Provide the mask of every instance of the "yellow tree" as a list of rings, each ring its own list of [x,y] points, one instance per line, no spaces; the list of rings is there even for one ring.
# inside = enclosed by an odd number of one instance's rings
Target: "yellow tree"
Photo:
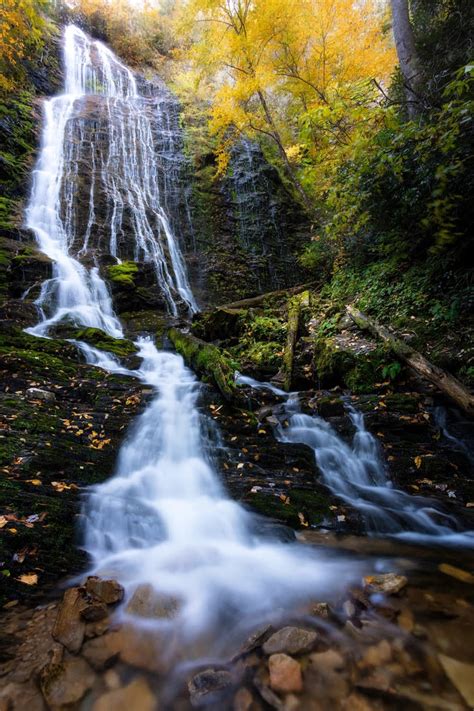
[[[347,102],[351,94],[350,88],[370,79],[383,78],[393,64],[393,52],[381,30],[380,4],[375,0],[299,0],[295,3],[288,0],[191,0],[185,9],[188,20],[187,28],[191,43],[188,55],[203,74],[215,77],[216,87],[212,102],[211,130],[228,138],[230,132],[267,136],[275,145],[287,176],[305,204],[310,207],[310,200],[298,177],[291,159],[291,147],[297,133],[298,114],[322,105],[330,109],[342,100]]]
[[[14,88],[16,80],[21,72],[21,62],[24,58],[28,48],[40,46],[45,23],[40,12],[45,3],[35,0],[3,0],[0,4],[0,91],[9,91]]]

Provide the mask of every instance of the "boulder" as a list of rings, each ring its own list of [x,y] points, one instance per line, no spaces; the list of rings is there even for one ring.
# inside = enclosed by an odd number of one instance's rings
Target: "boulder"
[[[385,574],[365,576],[364,580],[364,585],[368,592],[373,593],[383,593],[389,595],[393,595],[399,593],[407,584],[407,578],[402,575],[398,575],[394,573],[389,573]]]
[[[279,630],[275,633],[264,643],[263,648],[264,653],[268,655],[281,653],[288,654],[303,654],[310,651],[315,644],[319,634],[315,630],[310,630],[288,626]]]
[[[176,616],[179,610],[179,601],[175,598],[159,593],[149,584],[143,584],[138,586],[126,607],[126,613],[141,617],[169,619]]]
[[[269,659],[270,687],[277,692],[297,692],[302,690],[303,683],[300,663],[286,654],[272,654]]]
[[[85,628],[85,622],[82,618],[81,614],[87,604],[83,597],[79,588],[70,588],[65,592],[52,633],[53,638],[62,644],[72,653],[76,653],[80,650],[84,638]]]
[[[92,707],[92,711],[153,711],[157,706],[156,700],[146,680],[142,677],[138,677],[125,687],[110,691],[104,694],[96,701]]]
[[[94,576],[92,576],[87,579],[85,586],[87,593],[108,605],[120,602],[123,598],[124,594],[124,588],[114,579],[104,580]]]
[[[70,704],[74,704],[80,701],[88,690],[93,686],[96,678],[95,674],[85,660],[80,657],[76,657],[67,660],[59,665],[51,664],[44,668],[41,675],[41,689],[48,705],[54,708],[63,707]]]
[[[212,703],[216,703],[225,697],[232,687],[234,682],[231,673],[225,670],[221,670],[207,669],[197,674],[189,681],[188,688],[192,705],[196,707],[203,706]]]
[[[47,402],[53,402],[57,399],[53,392],[40,388],[32,387],[26,390],[26,394],[27,398],[39,400]]]

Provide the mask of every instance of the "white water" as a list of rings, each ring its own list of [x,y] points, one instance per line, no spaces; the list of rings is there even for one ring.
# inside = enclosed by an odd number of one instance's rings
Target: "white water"
[[[159,284],[171,313],[177,314],[180,299],[193,311],[196,305],[188,283],[183,259],[164,207],[166,195],[161,195],[152,131],[154,117],[146,97],[140,96],[134,75],[101,42],[93,42],[77,27],[71,25],[66,28],[64,49],[65,93],[50,99],[44,103],[44,126],[40,153],[33,175],[32,191],[26,213],[26,225],[34,231],[40,248],[54,263],[53,278],[44,284],[37,302],[42,320],[29,332],[45,337],[51,327],[61,322],[71,322],[76,325],[100,328],[113,337],[123,337],[122,327],[114,314],[108,290],[96,266],[87,267],[77,259],[81,254],[93,257],[88,248],[100,197],[113,206],[108,222],[108,252],[118,258],[117,242],[125,211],[130,215],[129,225],[135,258],[151,262],[154,266]],[[91,173],[87,223],[77,215],[78,182],[81,163],[90,162]],[[91,101],[99,105],[106,150],[98,134],[88,141],[84,133],[84,119]]]
[[[260,539],[255,533],[255,518],[235,502],[228,498],[212,464],[205,456],[201,416],[196,406],[198,383],[179,355],[158,351],[150,340],[140,340],[141,379],[156,388],[156,396],[132,428],[121,450],[115,476],[92,491],[87,507],[86,548],[93,558],[97,570],[111,572],[122,581],[130,592],[140,583],[151,583],[156,591],[181,601],[177,626],[182,634],[197,635],[219,624],[223,616],[232,613],[233,623],[263,619],[281,606],[287,606],[312,596],[319,596],[340,588],[354,575],[354,566],[338,562],[323,561],[307,548]]]
[[[156,395],[130,431],[121,449],[115,476],[89,492],[85,505],[85,549],[90,553],[95,571],[117,576],[126,587],[128,599],[140,583],[150,583],[157,592],[170,595],[180,603],[175,627],[188,638],[210,630],[215,623],[222,637],[222,618],[229,625],[247,624],[304,599],[325,596],[329,589],[341,589],[359,568],[354,564],[324,561],[308,547],[275,543],[256,536],[256,519],[228,497],[207,454],[202,431],[203,422],[197,406],[198,383],[179,355],[158,351],[150,339],[137,340],[142,363],[139,371],[129,371],[112,355],[82,343],[78,343],[89,362],[109,371],[134,376],[153,387]],[[27,224],[35,230],[40,248],[55,261],[54,278],[44,285],[38,303],[43,317],[30,332],[45,337],[51,326],[65,319],[79,325],[99,327],[114,337],[122,337],[122,328],[97,268],[86,268],[71,253],[71,246],[77,242],[75,208],[78,196],[73,178],[79,172],[70,123],[80,109],[85,95],[105,94],[110,120],[109,159],[102,163],[102,182],[108,184],[116,216],[123,208],[123,192],[115,191],[117,174],[108,168],[118,159],[131,192],[127,197],[136,213],[136,231],[131,235],[140,250],[147,250],[157,265],[161,286],[171,299],[171,312],[178,310],[173,295],[179,293],[191,309],[195,303],[188,288],[183,260],[159,207],[155,211],[162,221],[175,274],[171,275],[160,260],[160,237],[144,227],[146,201],[155,198],[152,157],[145,165],[143,155],[150,147],[145,137],[149,128],[140,108],[135,79],[102,44],[90,41],[78,28],[66,28],[65,48],[66,94],[46,101],[43,139],[27,215]],[[98,201],[91,202],[82,248],[86,252]],[[113,254],[117,244],[114,218],[111,223],[109,251]],[[115,111],[126,123],[118,127]],[[88,195],[94,195],[92,182]]]
[[[474,531],[460,531],[455,518],[442,512],[426,498],[409,494],[394,488],[388,478],[378,442],[371,433],[366,430],[362,413],[358,412],[346,401],[346,408],[355,429],[352,445],[347,444],[325,420],[318,416],[301,413],[296,393],[287,394],[269,383],[262,383],[238,374],[236,382],[255,388],[265,388],[285,399],[285,417],[289,423],[287,427],[279,426],[276,433],[279,441],[306,444],[314,451],[316,461],[324,482],[332,492],[361,513],[368,531],[375,534],[395,536],[408,540],[446,545],[474,546]]]

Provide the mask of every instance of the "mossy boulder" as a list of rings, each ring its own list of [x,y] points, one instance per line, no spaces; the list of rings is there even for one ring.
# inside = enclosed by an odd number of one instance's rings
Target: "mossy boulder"
[[[185,361],[196,373],[216,386],[226,399],[230,399],[235,395],[237,390],[234,380],[234,371],[233,364],[229,356],[216,346],[202,341],[191,334],[172,327],[168,332],[169,338],[178,353],[182,355]]]
[[[139,270],[137,263],[130,261],[126,261],[119,264],[110,265],[107,269],[107,276],[110,282],[132,288],[136,288],[135,280]]]
[[[384,367],[394,358],[385,346],[374,344],[366,348],[353,347],[350,338],[337,337],[317,338],[314,347],[314,369],[315,375],[321,387],[331,387],[335,385],[343,385],[357,393],[373,391],[375,383],[383,378]]]

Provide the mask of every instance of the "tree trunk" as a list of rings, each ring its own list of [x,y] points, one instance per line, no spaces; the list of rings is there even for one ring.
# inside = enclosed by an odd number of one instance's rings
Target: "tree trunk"
[[[306,289],[304,292],[289,299],[288,304],[287,333],[287,342],[284,349],[282,368],[271,381],[281,385],[286,392],[290,391],[292,382],[294,354],[298,334],[302,305],[309,305],[309,293]]]
[[[461,408],[470,415],[474,415],[474,394],[453,376],[431,363],[417,351],[413,349],[407,344],[390,333],[387,328],[379,324],[352,306],[347,306],[346,310],[350,317],[360,328],[368,330],[389,344],[394,353],[403,360],[418,373],[431,382],[447,395]]]
[[[409,119],[415,118],[421,112],[422,86],[422,79],[421,66],[416,49],[412,25],[410,24],[408,0],[391,0],[393,23],[393,31],[396,49],[400,68],[404,81]]]
[[[314,213],[315,209],[314,205],[309,198],[301,183],[298,179],[289,161],[278,131],[271,114],[266,100],[262,91],[258,91],[258,94],[265,118],[271,130],[271,135],[276,144],[286,172],[287,176],[298,193],[305,207],[310,213]]]

